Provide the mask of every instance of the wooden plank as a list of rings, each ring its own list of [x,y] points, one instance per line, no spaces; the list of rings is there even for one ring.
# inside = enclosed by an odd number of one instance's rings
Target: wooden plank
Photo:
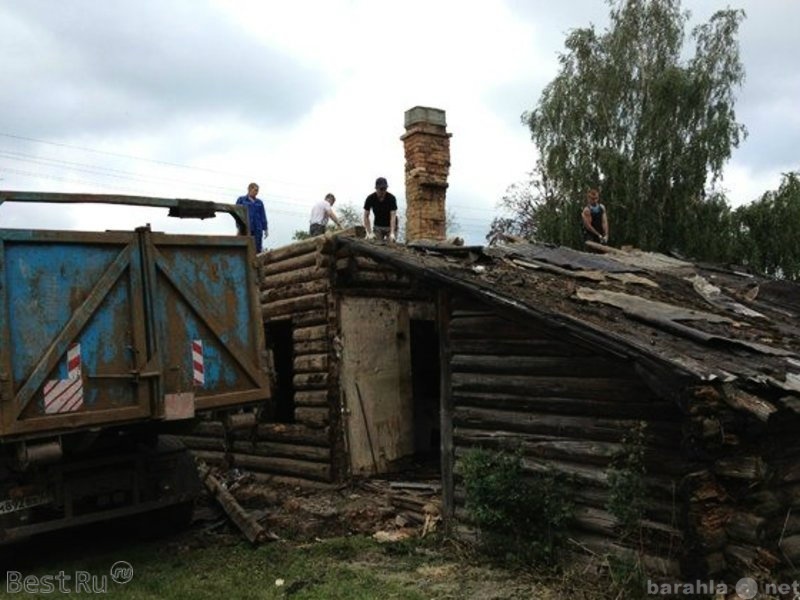
[[[294,342],[294,350],[295,356],[314,354],[326,353],[332,350],[332,346],[329,340],[325,339],[316,340],[299,342]]]
[[[255,456],[246,454],[236,453],[232,455],[234,465],[241,468],[262,472],[281,474],[313,479],[321,481],[331,481],[331,464],[326,464],[288,458]]]
[[[328,390],[310,390],[306,391],[299,391],[294,393],[294,401],[296,406],[309,407],[328,407],[330,402]]]
[[[595,377],[545,377],[498,374],[472,374],[453,372],[453,391],[518,393],[525,390],[530,396],[540,396],[608,400],[628,400],[635,401],[643,396],[650,396],[649,389],[640,382],[615,378]]]
[[[457,406],[454,410],[454,425],[464,429],[497,430],[543,434],[577,439],[607,441],[620,441],[623,435],[629,432],[636,421],[621,419],[608,419],[592,417],[553,415],[537,413],[527,413],[516,411],[505,411]],[[681,440],[680,424],[649,423],[644,437],[648,443],[678,447]]]
[[[330,289],[330,279],[318,279],[307,282],[294,283],[267,289],[260,293],[260,304],[269,304],[276,301],[290,298],[310,295],[325,292]]]
[[[192,456],[208,464],[227,467],[228,462],[228,456],[225,452],[206,450],[191,450]]]
[[[323,427],[328,425],[330,420],[330,407],[295,407],[295,420],[311,427]]]
[[[328,307],[321,309],[314,309],[303,312],[299,312],[292,315],[292,321],[295,327],[300,328],[324,324],[329,324],[332,320],[334,316]],[[327,295],[326,307],[331,306],[331,296]]]
[[[281,262],[294,257],[318,251],[320,245],[315,237],[304,240],[295,242],[285,246],[268,251],[259,255],[259,260],[263,265]]]
[[[317,373],[311,373],[295,374],[293,378],[293,386],[297,390],[327,389],[329,380],[329,373]]]
[[[555,459],[588,465],[595,465],[605,468],[609,467],[613,459],[624,454],[626,448],[621,442],[600,440],[571,439],[544,434],[537,434],[491,430],[468,430],[456,428],[454,434],[455,443],[459,446],[473,446],[511,452],[520,451],[529,458]],[[678,447],[671,452],[662,447],[648,447],[643,454],[648,473],[681,476],[691,467],[684,461]]]
[[[440,464],[442,487],[442,517],[447,535],[452,532],[454,509],[454,466],[455,462],[454,445],[454,408],[453,391],[451,383],[451,366],[452,353],[449,334],[450,304],[450,296],[446,290],[440,290],[437,295],[437,329],[439,334],[440,394]]]
[[[269,456],[293,458],[315,462],[330,463],[330,447],[306,446],[302,445],[260,441],[254,442],[241,440],[233,442],[233,451],[236,453],[247,454],[259,456]]]
[[[306,425],[295,423],[290,424],[278,423],[264,423],[257,426],[254,437],[250,433],[235,434],[234,439],[249,439],[252,437],[257,440],[270,441],[274,441],[284,443],[292,443],[304,445],[310,445],[326,447],[330,445],[330,432],[329,428],[310,428]]]
[[[329,357],[327,353],[323,354],[319,354],[295,356],[293,363],[294,372],[297,373],[322,372],[327,372],[329,367]]]
[[[531,376],[537,375],[552,376],[559,375],[589,377],[616,377],[628,379],[638,379],[634,370],[628,363],[595,357],[588,361],[583,358],[572,357],[528,356],[499,355],[455,355],[452,360],[452,370],[456,372],[477,373],[517,374]],[[491,344],[487,344],[487,350],[491,352]]]
[[[329,340],[328,325],[316,325],[318,326],[299,327],[294,329],[293,334],[293,340],[295,344],[299,342],[305,342],[315,340]]]
[[[278,273],[290,272],[309,267],[318,267],[317,262],[317,253],[313,251],[276,262],[269,262],[264,264],[262,268],[262,277],[267,278]]]
[[[289,271],[269,276],[262,276],[260,280],[260,290],[265,291],[278,288],[289,285],[293,285],[311,281],[326,280],[330,279],[329,272],[325,269],[319,268],[315,266]]]
[[[190,430],[191,435],[196,436],[203,436],[220,437],[224,435],[224,427],[222,421],[207,421],[199,420]]]
[[[457,391],[454,395],[454,405],[459,406],[468,406],[506,410],[582,416],[599,416],[608,418],[631,419],[638,419],[650,421],[682,421],[684,417],[676,405],[656,399],[649,400],[644,394],[640,401],[608,401],[591,399],[530,396],[525,390],[512,393],[476,392]]]
[[[389,286],[400,285],[405,286],[409,285],[410,279],[402,273],[390,271],[356,271],[349,274],[348,281],[357,285],[384,285]]]
[[[596,353],[577,345],[568,345],[557,341],[546,339],[530,339],[526,338],[518,339],[500,339],[494,338],[460,339],[451,341],[453,355],[484,355],[497,356],[508,355],[519,356],[582,357],[597,355]]]
[[[189,449],[196,450],[204,450],[225,451],[225,440],[221,437],[210,437],[188,436],[179,436],[179,438]]]
[[[270,302],[262,305],[262,314],[264,319],[268,319],[275,318],[279,316],[286,315],[308,311],[323,311],[327,305],[327,294],[323,293],[314,294]]]

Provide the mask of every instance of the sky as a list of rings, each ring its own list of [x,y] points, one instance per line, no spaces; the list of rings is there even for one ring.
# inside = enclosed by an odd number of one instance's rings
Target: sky
[[[306,230],[311,206],[329,192],[360,211],[378,176],[385,176],[398,199],[400,219],[405,214],[403,135],[405,111],[418,105],[444,109],[451,138],[451,163],[447,205],[467,243],[482,243],[505,190],[531,170],[538,156],[519,115],[535,106],[544,87],[556,74],[567,31],[592,24],[600,31],[608,25],[608,5],[601,0],[317,0],[24,0],[0,0],[0,190],[120,194],[235,202],[252,180],[258,183],[271,225],[267,248],[288,244],[295,230]],[[737,93],[737,117],[750,132],[726,166],[722,186],[735,207],[779,186],[782,173],[800,169],[800,70],[797,66],[796,23],[800,22],[800,3],[796,0],[741,0],[727,4],[713,0],[684,0],[682,7],[692,13],[688,30],[727,6],[747,11],[738,36],[747,79]],[[234,222],[226,215],[200,222],[166,218],[164,210],[95,205],[27,205],[8,202],[0,207],[0,228],[95,230],[130,229],[149,223],[157,231],[217,234],[235,234]]]

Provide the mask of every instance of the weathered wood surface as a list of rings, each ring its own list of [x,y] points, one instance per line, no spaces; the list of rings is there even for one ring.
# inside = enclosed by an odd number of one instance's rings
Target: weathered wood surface
[[[234,439],[250,439],[307,445],[326,447],[330,444],[330,430],[326,428],[310,428],[304,424],[262,423],[257,426],[254,432],[243,433],[234,435]]]
[[[526,376],[578,376],[585,378],[617,377],[632,380],[638,379],[630,366],[622,362],[595,357],[588,361],[570,357],[503,355],[498,353],[491,355],[467,355],[457,354],[453,356],[451,367],[454,372],[465,373],[504,374],[516,374]],[[492,345],[487,342],[486,351],[491,353]]]
[[[277,301],[292,298],[311,295],[326,292],[330,289],[330,281],[327,279],[317,279],[315,280],[298,283],[294,282],[264,290],[260,295],[260,301],[262,305],[268,305]]]
[[[225,451],[225,445],[224,438],[220,436],[218,437],[184,436],[180,436],[181,441],[191,450],[200,450]]]
[[[262,309],[262,315],[264,319],[270,319],[285,315],[290,315],[301,312],[308,311],[322,311],[327,305],[327,295],[324,293],[317,293],[265,303],[261,305]]]
[[[330,407],[298,407],[295,408],[295,419],[299,422],[307,425],[310,427],[315,427],[320,428],[329,425],[330,421]]]
[[[331,401],[330,402],[329,390],[308,390],[304,391],[296,391],[294,397],[295,406],[306,407],[328,407]]]
[[[580,398],[571,398],[531,395],[523,390],[513,393],[469,392],[459,391],[454,394],[454,401],[456,405],[482,408],[552,414],[561,414],[567,416],[598,416],[611,418],[668,421],[680,421],[683,417],[678,408],[673,404],[644,397],[639,401],[616,402],[612,401]]]
[[[241,507],[234,497],[211,472],[205,465],[201,465],[198,470],[201,479],[206,487],[217,500],[229,517],[244,534],[251,543],[258,544],[271,539],[278,539],[263,528],[254,517]]]
[[[261,269],[262,277],[267,278],[278,273],[282,273],[294,271],[305,268],[312,267],[317,267],[317,253],[312,251],[279,261],[265,262]]]
[[[466,430],[456,428],[454,436],[455,442],[460,446],[473,446],[513,452],[519,451],[527,457],[543,459],[555,459],[607,468],[611,465],[612,459],[625,455],[625,446],[618,442],[588,440],[583,437],[572,439],[547,435],[491,430],[484,431],[472,429]],[[678,449],[673,452],[668,452],[663,448],[652,447],[646,449],[644,458],[648,472],[681,475],[690,468],[682,458]]]
[[[301,459],[316,462],[321,462],[328,463],[330,460],[330,449],[327,447],[311,446],[273,442],[258,441],[252,442],[250,441],[240,440],[233,443],[232,452],[239,454],[245,454],[261,456],[269,456]]]
[[[469,355],[516,356],[543,356],[554,357],[558,356],[571,357],[587,357],[592,354],[579,346],[572,346],[550,340],[544,340],[527,338],[515,339],[487,339],[483,338],[468,339],[452,340],[452,350],[454,355],[459,356]]]
[[[318,325],[331,323],[334,317],[329,311],[331,303],[330,295],[328,296],[323,308],[313,308],[303,312],[299,312],[292,315],[292,321],[295,327],[301,328]]]
[[[236,466],[261,472],[289,475],[296,477],[314,479],[320,481],[331,481],[331,464],[326,464],[290,458],[257,456],[240,453],[232,454],[233,461]]]
[[[309,373],[295,374],[293,378],[293,383],[295,390],[303,390],[328,389],[328,383],[329,377],[328,373]]]
[[[323,372],[327,372],[329,368],[329,357],[327,353],[322,354],[295,356],[293,363],[295,373]]]
[[[329,329],[327,325],[316,325],[312,326],[300,327],[294,329],[293,334],[293,340],[296,345],[299,342],[305,342],[321,340],[329,341]]]
[[[320,339],[322,340],[317,340],[298,342],[293,343],[295,356],[300,356],[310,354],[320,354],[329,352],[333,350],[330,340],[326,339]]]
[[[577,376],[567,377],[529,376],[505,374],[492,374],[486,373],[478,374],[454,372],[452,378],[454,393],[465,392],[494,392],[513,393],[525,390],[530,396],[545,396],[613,401],[638,400],[642,397],[648,397],[652,394],[646,387],[637,382],[610,377],[600,377],[586,378]]]
[[[313,266],[300,269],[283,272],[270,276],[262,278],[260,282],[260,289],[262,292],[290,285],[294,285],[309,282],[329,279],[329,274],[326,269]]]
[[[316,252],[320,249],[321,245],[317,238],[310,238],[283,246],[259,255],[259,260],[263,265],[281,262],[297,256]]]

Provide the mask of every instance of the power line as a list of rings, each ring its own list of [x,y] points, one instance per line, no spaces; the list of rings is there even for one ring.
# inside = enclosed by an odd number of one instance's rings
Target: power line
[[[11,150],[2,150],[6,158],[45,166],[66,167],[91,174],[147,183],[158,181],[169,183],[177,183],[197,189],[213,188],[232,195],[238,193],[238,187],[194,182],[154,175],[142,176],[132,172],[114,168],[72,161],[37,156]],[[197,167],[166,161],[101,150],[13,134],[0,131],[0,136],[13,139],[26,141],[98,154],[140,161],[163,166],[240,178],[245,176],[228,172],[201,167]],[[495,209],[458,204],[451,201],[446,206],[457,209],[459,220],[483,222],[482,218],[462,215],[460,211],[469,211],[495,216]],[[308,203],[309,199],[283,194],[271,193],[264,196],[274,202],[294,205],[298,202]],[[308,185],[292,182],[267,179],[263,181],[310,189]],[[44,178],[80,183],[80,181],[72,179],[67,180],[53,176],[39,175]],[[288,214],[301,214],[294,211],[282,211]]]

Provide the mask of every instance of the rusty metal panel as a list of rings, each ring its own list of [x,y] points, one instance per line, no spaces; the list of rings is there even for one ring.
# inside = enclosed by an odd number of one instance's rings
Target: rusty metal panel
[[[249,238],[233,237],[178,236],[153,233],[147,236],[145,254],[152,265],[152,298],[155,314],[157,342],[164,360],[164,393],[171,394],[193,391],[198,410],[269,398],[269,387],[263,363],[263,330],[258,302],[254,294],[257,288],[254,253]]]
[[[93,233],[14,230],[0,230],[0,436],[9,439],[123,422],[165,418],[165,395],[193,393],[197,410],[268,399],[270,390],[263,363],[263,329],[260,322],[253,245],[248,237],[220,236],[190,236],[154,234],[145,228],[133,232]]]
[[[3,375],[2,432],[16,434],[54,430],[86,423],[111,422],[146,417],[151,410],[145,390],[131,384],[129,373],[144,366],[144,335],[140,324],[144,318],[142,303],[136,291],[141,289],[141,267],[135,234],[101,234],[4,230],[0,234],[2,248],[0,326],[4,341],[0,353]],[[128,375],[122,378],[105,376],[120,373]]]

